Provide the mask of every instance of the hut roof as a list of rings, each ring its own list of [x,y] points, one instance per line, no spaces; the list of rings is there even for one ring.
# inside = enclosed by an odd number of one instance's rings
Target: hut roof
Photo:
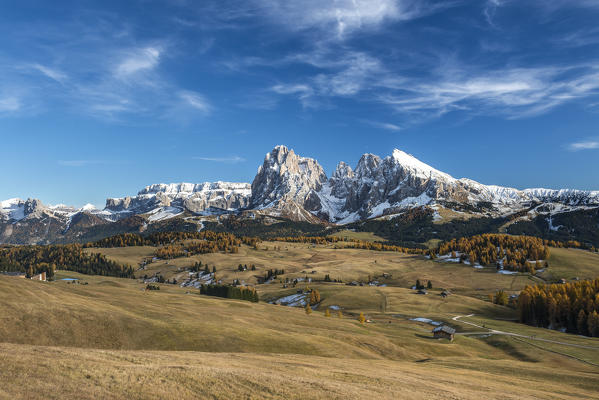
[[[455,334],[456,330],[446,325],[442,325],[433,329],[433,332],[439,332],[441,331],[450,334]]]

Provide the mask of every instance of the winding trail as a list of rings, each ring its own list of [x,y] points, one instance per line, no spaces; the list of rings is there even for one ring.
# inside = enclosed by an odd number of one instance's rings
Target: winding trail
[[[490,334],[511,336],[516,337],[539,341],[557,344],[567,346],[581,348],[586,349],[599,350],[599,347],[593,346],[580,345],[576,344],[570,343],[547,339],[539,338],[535,336],[529,336],[511,332],[507,332],[488,328],[468,321],[460,320],[460,318],[466,318],[474,316],[474,314],[468,314],[470,315],[457,316],[453,317],[452,320],[469,325],[482,329],[487,330],[487,332],[468,332],[456,333],[456,335],[479,335]]]

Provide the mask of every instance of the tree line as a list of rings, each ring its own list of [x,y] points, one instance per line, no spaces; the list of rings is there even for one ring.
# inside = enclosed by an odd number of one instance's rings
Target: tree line
[[[243,243],[249,246],[254,246],[261,241],[256,237],[238,237],[231,233],[207,231],[195,232],[169,231],[167,232],[156,232],[145,236],[135,233],[125,233],[112,236],[93,242],[86,243],[83,247],[97,247],[104,248],[138,246],[158,246],[170,244],[188,240],[201,240],[215,242],[225,242],[238,247]]]
[[[187,256],[188,257],[197,254],[215,253],[220,251],[233,254],[238,252],[239,244],[226,240],[210,241],[194,241],[182,243],[165,245],[156,249],[154,253],[155,257],[163,259],[170,259]]]
[[[133,278],[135,273],[132,267],[115,262],[98,253],[89,254],[84,251],[84,247],[80,244],[68,244],[66,245],[45,245],[19,246],[4,248],[0,248],[0,271],[25,272],[28,276],[45,272],[47,277],[52,279],[57,268],[86,274]]]
[[[386,244],[379,242],[373,242],[358,240],[359,239],[342,238],[334,236],[296,236],[292,237],[277,237],[273,239],[275,241],[301,243],[322,244],[320,245],[342,242],[344,243],[344,248],[362,249],[366,250],[381,251],[392,251],[410,254],[423,254],[425,250],[418,248],[412,248]]]
[[[546,262],[541,264],[540,260],[547,260],[550,254],[549,245],[559,243],[529,236],[514,236],[503,234],[484,234],[456,239],[442,243],[436,251],[430,251],[431,258],[436,257],[435,253],[441,255],[451,254],[451,258],[458,258],[462,261],[468,260],[470,264],[493,265],[501,266],[505,269],[509,270],[534,273],[540,265],[549,266]]]
[[[92,248],[104,248],[138,246],[163,246],[155,250],[154,256],[163,259],[169,259],[200,254],[213,253],[218,252],[237,253],[241,244],[256,247],[261,239],[254,237],[238,237],[233,234],[224,232],[203,231],[201,232],[156,232],[146,236],[134,233],[125,233],[116,235],[99,240],[95,242],[86,243],[83,247]]]
[[[520,321],[527,324],[555,329],[564,329],[568,332],[595,337],[599,337],[599,278],[594,280],[585,280],[562,284],[558,284],[526,286],[521,292],[518,298],[517,306]]]
[[[239,287],[227,285],[211,284],[205,285],[200,285],[200,294],[225,298],[234,299],[247,300],[245,301],[258,302],[259,298],[257,291],[253,288],[247,287]]]

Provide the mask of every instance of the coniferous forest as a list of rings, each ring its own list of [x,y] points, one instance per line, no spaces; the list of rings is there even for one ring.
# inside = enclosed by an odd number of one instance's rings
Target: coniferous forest
[[[225,298],[245,300],[253,302],[258,302],[259,298],[258,294],[254,288],[246,287],[239,287],[227,285],[211,284],[206,285],[201,285],[200,290],[200,294]]]
[[[0,248],[0,271],[6,271],[23,272],[30,275],[46,272],[48,278],[53,278],[55,270],[60,269],[89,274],[121,277],[130,278],[134,277],[134,272],[131,266],[122,265],[110,260],[101,254],[95,253],[90,254],[85,252],[83,246],[79,244],[68,244],[70,245],[20,246]]]
[[[536,269],[548,266],[546,262],[550,254],[550,247],[586,248],[579,242],[575,241],[561,242],[528,236],[517,236],[502,234],[484,234],[470,237],[465,237],[448,241],[441,244],[436,253],[440,255],[451,254],[452,258],[459,258],[463,261],[467,261],[471,264],[496,265],[508,270],[534,273]]]
[[[599,279],[587,280],[561,284],[526,286],[520,293],[517,306],[521,322],[542,327],[556,329],[564,329],[568,332],[589,336],[599,337]]]

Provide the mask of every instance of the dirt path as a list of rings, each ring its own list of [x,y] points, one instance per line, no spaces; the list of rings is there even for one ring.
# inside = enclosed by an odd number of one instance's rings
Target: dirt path
[[[474,314],[471,314],[463,316],[456,316],[452,318],[452,320],[476,327],[482,329],[487,330],[487,332],[471,332],[457,333],[464,335],[487,334],[503,335],[510,336],[551,343],[573,347],[581,348],[586,349],[599,350],[599,347],[591,346],[581,345],[558,341],[547,339],[539,338],[535,336],[529,336],[511,332],[507,332],[488,328],[468,321],[460,320],[460,318],[466,318],[474,316]]]

